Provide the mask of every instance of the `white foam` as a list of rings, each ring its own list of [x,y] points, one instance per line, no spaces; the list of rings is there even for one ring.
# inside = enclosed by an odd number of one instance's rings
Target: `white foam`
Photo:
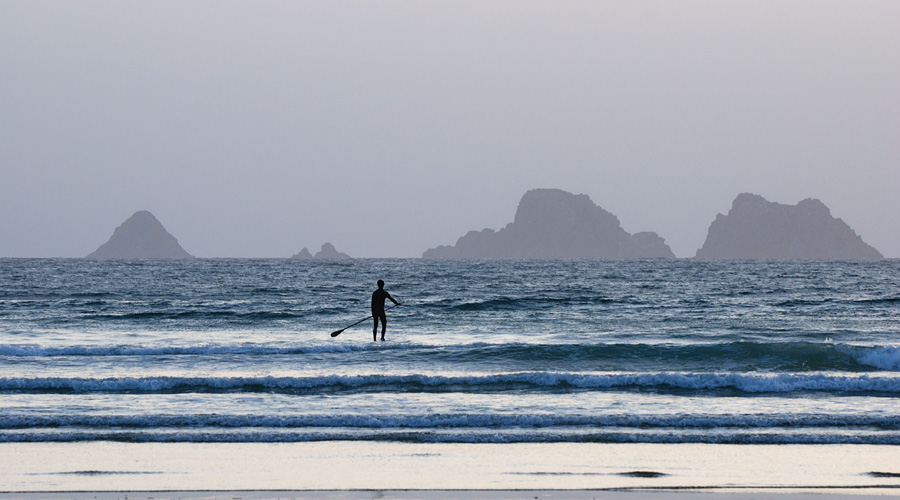
[[[884,370],[900,371],[900,346],[885,346],[870,349],[857,354],[856,358],[858,362]]]
[[[434,388],[449,390],[466,387],[474,387],[486,392],[509,389],[511,385],[537,388],[565,388],[598,389],[639,387],[666,389],[706,390],[731,389],[751,393],[785,393],[807,391],[900,393],[900,375],[887,375],[812,373],[783,373],[777,374],[755,373],[687,373],[673,372],[651,373],[606,373],[592,374],[565,372],[518,372],[480,375],[442,375],[420,374],[394,375],[335,375],[300,377],[142,377],[83,378],[73,377],[0,378],[0,391],[58,390],[80,392],[114,392],[133,391],[148,392],[230,390],[241,389],[250,392],[261,390],[300,390],[326,387],[338,389],[343,388],[366,389],[390,392],[404,386],[402,390]]]
[[[463,413],[458,414],[403,415],[383,414],[319,414],[287,416],[283,415],[163,414],[121,415],[57,415],[13,414],[0,416],[0,429],[51,428],[74,427],[108,429],[113,428],[158,428],[201,427],[224,429],[239,428],[339,428],[370,429],[487,429],[520,428],[533,429],[556,428],[625,428],[714,429],[718,428],[755,429],[788,427],[795,428],[830,428],[852,426],[865,426],[897,429],[900,425],[900,415],[825,415],[821,414],[731,415],[571,415],[537,414],[519,415],[488,413]]]

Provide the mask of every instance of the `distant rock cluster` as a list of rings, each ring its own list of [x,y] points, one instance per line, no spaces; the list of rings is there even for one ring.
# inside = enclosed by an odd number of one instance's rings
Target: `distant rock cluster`
[[[425,251],[421,257],[433,259],[467,259],[496,258],[529,259],[626,259],[671,258],[676,257],[662,237],[653,232],[626,233],[617,217],[593,203],[586,194],[577,195],[556,189],[533,189],[521,198],[513,221],[500,230],[486,229],[468,232],[453,245],[438,246]],[[734,201],[727,215],[718,214],[710,226],[704,244],[696,253],[696,259],[849,259],[883,259],[882,254],[866,243],[842,220],[831,215],[829,208],[817,199],[806,199],[793,206],[770,202],[757,194],[741,193]],[[138,211],[116,229],[110,239],[86,257],[92,259],[174,259],[193,258],[149,211]],[[306,247],[290,258],[297,259],[342,260],[352,258],[326,242],[314,256]]]
[[[138,211],[116,228],[110,239],[85,258],[92,259],[177,259],[192,258],[194,257],[182,248],[175,237],[168,233],[159,221],[148,211]]]
[[[719,214],[711,225],[705,242],[696,254],[697,259],[879,259],[884,258],[876,249],[867,244],[842,220],[831,215],[829,208],[817,199],[806,199],[793,206],[770,202],[759,195],[745,193],[738,195],[727,215]]]
[[[590,258],[614,259],[655,258],[675,258],[673,252],[656,233],[646,232],[631,235],[622,228],[618,219],[614,215],[593,203],[586,194],[577,195],[556,189],[534,189],[526,193],[521,199],[513,221],[498,231],[490,229],[470,232],[458,239],[455,245],[432,248],[423,253],[424,258],[444,259],[453,258],[532,258],[555,259]]]
[[[336,260],[352,259],[347,253],[338,252],[334,246],[330,242],[326,242],[322,246],[319,252],[314,255],[305,247],[299,252],[291,257],[293,259],[313,259]]]

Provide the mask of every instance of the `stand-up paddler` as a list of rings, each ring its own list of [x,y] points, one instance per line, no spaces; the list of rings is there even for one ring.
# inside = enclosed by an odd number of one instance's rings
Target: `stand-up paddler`
[[[396,305],[400,305],[384,288],[384,280],[377,280],[378,289],[374,291],[372,295],[371,306],[372,316],[374,321],[373,334],[373,341],[377,341],[377,334],[379,319],[382,325],[381,334],[381,341],[385,340],[386,321],[385,304],[385,299],[389,299]]]

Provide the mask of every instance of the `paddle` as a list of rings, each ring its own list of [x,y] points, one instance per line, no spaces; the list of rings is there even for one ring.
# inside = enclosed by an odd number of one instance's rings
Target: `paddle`
[[[367,317],[339,330],[335,331],[331,333],[331,337],[335,337],[341,334],[345,330],[357,325],[365,321],[373,318],[373,316],[371,315]],[[400,305],[401,304],[395,304],[385,309],[385,311],[389,310]]]

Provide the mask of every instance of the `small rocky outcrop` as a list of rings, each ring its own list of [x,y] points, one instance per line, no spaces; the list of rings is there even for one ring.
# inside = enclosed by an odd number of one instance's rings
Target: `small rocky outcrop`
[[[842,219],[831,216],[830,209],[817,199],[806,199],[793,206],[770,202],[758,195],[743,193],[738,195],[727,215],[718,214],[710,226],[706,240],[696,254],[696,258],[711,259],[802,259],[806,260],[859,259],[882,259],[882,254],[866,243]]]
[[[90,259],[148,259],[152,258],[169,259],[194,258],[181,247],[174,236],[167,232],[160,222],[149,211],[138,211],[118,227],[108,241],[86,257]]]
[[[301,251],[290,257],[293,259],[313,259],[314,257],[308,249],[308,248],[304,247]]]
[[[312,259],[335,260],[352,259],[348,254],[337,251],[335,247],[330,243],[326,242],[322,246],[320,250],[314,255],[305,247],[298,253],[290,257],[293,259]]]
[[[556,189],[534,189],[526,193],[520,201],[513,221],[500,230],[486,229],[479,231],[471,231],[459,239],[455,245],[432,248],[423,253],[423,258],[533,258],[554,259],[591,258],[614,259],[649,258],[674,258],[672,251],[656,233],[647,232],[631,235],[622,228],[617,217],[593,203],[586,194],[577,195]]]
[[[319,252],[314,255],[314,258],[319,259],[337,260],[344,259],[348,259],[352,258],[346,253],[338,252],[334,246],[331,243],[327,242],[322,245],[322,246]]]

